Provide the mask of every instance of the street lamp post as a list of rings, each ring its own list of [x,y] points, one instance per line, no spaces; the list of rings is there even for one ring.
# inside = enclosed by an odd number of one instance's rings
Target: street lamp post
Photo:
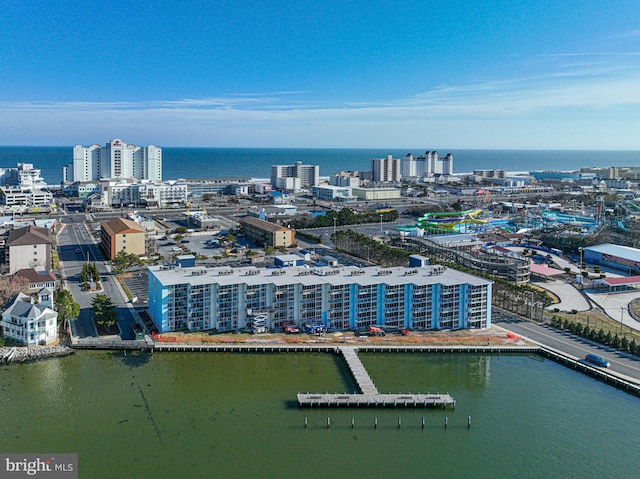
[[[582,274],[582,270],[583,266],[582,267],[583,261],[583,249],[581,246],[579,249],[580,257],[579,261],[579,266],[580,274]]]
[[[529,293],[531,294],[530,311],[530,320],[533,321],[533,317],[534,299],[534,292],[532,291]]]
[[[383,216],[384,215],[380,214],[380,234],[382,234],[382,227],[383,229],[382,222]]]
[[[333,219],[334,227],[334,236],[336,233],[336,228],[337,222],[337,218],[334,217]]]
[[[624,312],[625,308],[624,307],[620,307],[621,311],[620,324],[620,335],[622,335],[623,331],[623,320]]]

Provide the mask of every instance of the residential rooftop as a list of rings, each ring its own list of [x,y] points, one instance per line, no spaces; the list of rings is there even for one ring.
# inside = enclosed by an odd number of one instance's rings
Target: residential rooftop
[[[373,285],[383,283],[390,285],[398,285],[410,283],[424,285],[437,284],[452,285],[465,283],[473,286],[488,285],[491,281],[439,265],[415,268],[401,267],[384,268],[375,266],[361,268],[353,266],[345,266],[331,267],[327,266],[313,267],[304,266],[274,269],[250,266],[238,268],[221,267],[209,268],[199,266],[188,268],[182,268],[171,265],[169,266],[153,266],[148,269],[163,285],[175,285],[179,284],[204,285],[214,283],[225,285],[244,283],[248,285],[259,285],[267,282],[276,284],[287,285],[293,282],[305,285],[312,285],[320,283]]]

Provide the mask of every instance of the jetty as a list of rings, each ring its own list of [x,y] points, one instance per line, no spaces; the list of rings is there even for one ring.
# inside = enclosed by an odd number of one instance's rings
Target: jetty
[[[440,407],[455,406],[455,400],[448,394],[438,393],[416,394],[406,393],[390,394],[380,394],[377,388],[357,354],[357,348],[350,346],[340,346],[335,349],[344,359],[352,376],[355,381],[360,393],[348,394],[335,394],[301,393],[297,394],[297,400],[299,407]]]

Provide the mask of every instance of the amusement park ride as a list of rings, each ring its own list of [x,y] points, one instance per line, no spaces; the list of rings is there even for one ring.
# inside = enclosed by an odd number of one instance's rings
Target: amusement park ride
[[[475,224],[486,224],[486,220],[476,218],[482,213],[482,209],[474,209],[458,212],[429,212],[424,214],[418,221],[417,227],[427,231],[448,232],[460,231],[460,225]]]
[[[593,231],[598,225],[596,218],[582,215],[572,215],[556,212],[544,211],[535,213],[523,211],[521,215],[512,215],[506,218],[498,218],[490,217],[486,219],[480,218],[483,212],[482,208],[455,212],[428,212],[418,219],[416,224],[411,226],[399,226],[395,228],[411,235],[420,230],[428,234],[446,234],[484,231],[494,228],[509,232],[522,232],[546,227],[569,226],[579,228],[585,232]]]

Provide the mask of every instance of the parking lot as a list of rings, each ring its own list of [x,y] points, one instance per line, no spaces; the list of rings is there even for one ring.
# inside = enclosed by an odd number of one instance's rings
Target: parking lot
[[[142,303],[148,302],[148,274],[146,269],[142,269],[142,270],[124,274],[120,276],[120,277],[133,298],[137,298],[137,302]]]

